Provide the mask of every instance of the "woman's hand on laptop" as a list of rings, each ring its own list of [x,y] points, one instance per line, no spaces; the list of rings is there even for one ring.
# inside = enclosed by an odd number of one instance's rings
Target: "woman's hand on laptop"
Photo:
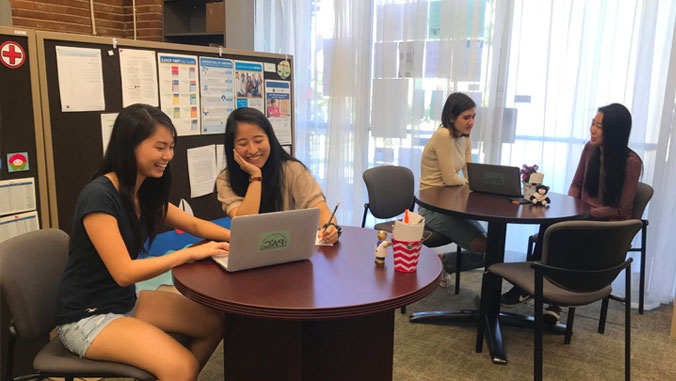
[[[220,242],[210,241],[203,244],[197,245],[190,248],[191,252],[191,256],[193,260],[199,260],[215,255],[227,255],[229,252],[229,243],[225,242]]]

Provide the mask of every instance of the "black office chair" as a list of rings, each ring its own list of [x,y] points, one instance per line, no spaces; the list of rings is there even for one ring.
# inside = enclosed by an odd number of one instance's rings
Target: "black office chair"
[[[367,214],[369,210],[373,216],[380,219],[388,219],[402,214],[407,209],[413,212],[414,204],[414,194],[415,182],[413,174],[409,168],[398,166],[382,166],[369,169],[363,172],[363,179],[367,187],[369,202],[365,203],[361,227],[365,226]],[[425,228],[423,245],[432,248],[442,246],[454,242],[450,239],[430,229]],[[459,294],[461,259],[461,249],[458,244],[457,248],[455,293]],[[393,231],[394,220],[385,222],[377,223],[373,228],[377,230],[383,230],[389,232]]]
[[[639,182],[636,191],[632,211],[631,219],[637,219],[642,221],[641,239],[641,247],[632,247],[627,251],[640,252],[639,293],[639,303],[638,308],[639,314],[643,314],[644,310],[644,290],[645,278],[646,256],[647,228],[649,221],[643,218],[644,211],[654,192],[653,188],[647,184]],[[527,252],[527,260],[532,260],[532,255],[535,243],[537,240],[537,233],[529,237]],[[612,295],[608,298],[619,301],[624,302],[624,298],[618,297]],[[601,321],[605,322],[605,316],[601,315]]]
[[[49,333],[54,327],[53,323],[58,285],[68,257],[69,236],[65,232],[55,229],[45,229],[24,234],[0,243],[0,289],[3,299],[7,301],[11,317],[9,342],[5,374],[7,380],[13,380],[14,349],[17,337],[30,341],[49,340]],[[33,363],[35,374],[18,377],[14,380],[30,380],[48,377],[63,377],[72,381],[74,377],[126,377],[138,380],[156,380],[153,375],[145,371],[128,365],[112,362],[83,359],[67,350],[57,336],[46,344],[35,357]]]
[[[623,269],[626,275],[625,284],[626,297],[625,312],[625,379],[630,380],[630,292],[631,285],[630,270],[631,258],[625,260],[627,251],[633,238],[642,226],[642,221],[634,219],[625,221],[609,222],[587,221],[573,221],[557,223],[549,227],[544,233],[542,261],[536,262],[496,263],[488,267],[483,276],[497,276],[509,281],[535,298],[534,380],[542,380],[542,355],[543,303],[547,303],[569,307],[565,338],[565,343],[570,343],[576,307],[605,299],[612,292],[611,283]],[[480,351],[483,343],[483,325],[479,324],[477,339],[477,350]],[[485,313],[482,307],[482,321],[485,320]]]

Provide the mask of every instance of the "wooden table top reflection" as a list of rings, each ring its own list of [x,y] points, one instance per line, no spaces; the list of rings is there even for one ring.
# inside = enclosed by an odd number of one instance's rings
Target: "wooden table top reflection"
[[[255,317],[268,317],[278,319],[311,320],[336,318],[360,315],[395,309],[421,299],[436,288],[436,281],[441,271],[440,260],[428,249],[423,246],[416,273],[404,273],[395,271],[391,251],[383,266],[375,266],[374,261],[374,250],[377,239],[376,230],[351,227],[344,227],[340,241],[334,246],[316,247],[314,255],[308,260],[229,273],[210,259],[179,266],[173,270],[174,282],[177,289],[189,298],[211,307],[231,313]]]

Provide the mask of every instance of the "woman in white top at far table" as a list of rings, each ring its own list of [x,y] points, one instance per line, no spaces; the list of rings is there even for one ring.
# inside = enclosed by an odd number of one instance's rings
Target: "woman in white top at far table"
[[[424,147],[421,163],[420,191],[437,186],[464,186],[468,183],[467,178],[467,163],[472,162],[470,132],[473,127],[476,114],[476,104],[470,97],[462,93],[453,93],[446,100],[441,117],[441,124]],[[425,217],[426,228],[430,229],[451,239],[462,248],[470,251],[471,255],[464,255],[460,270],[464,271],[484,266],[483,256],[486,248],[486,233],[484,228],[476,221],[440,213],[420,207],[418,212]],[[456,271],[456,252],[446,253],[441,256],[445,271],[450,273]],[[449,275],[445,274],[440,285],[447,286]],[[458,174],[462,170],[464,178]]]

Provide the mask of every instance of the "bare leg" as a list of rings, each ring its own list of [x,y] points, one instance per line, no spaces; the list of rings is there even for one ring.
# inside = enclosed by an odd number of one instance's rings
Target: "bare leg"
[[[478,253],[485,253],[486,249],[486,237],[483,233],[475,238],[470,242],[470,248],[473,252]]]
[[[126,363],[153,373],[159,380],[195,380],[199,370],[199,363],[193,354],[170,336],[158,328],[141,320],[129,317],[123,317],[115,320],[105,327],[93,341],[86,353],[87,358],[98,360],[105,360]]]
[[[200,369],[204,366],[223,337],[224,327],[224,317],[220,312],[197,303],[181,295],[169,292],[157,291],[142,291],[139,296],[135,317],[157,327],[166,332],[170,332],[184,334],[192,338],[189,348],[199,363]]]
[[[129,364],[147,370],[160,379],[191,380],[196,378],[199,371],[208,360],[223,336],[223,317],[221,313],[201,305],[175,293],[159,291],[142,291],[139,296],[135,317],[118,319],[109,324],[94,340],[86,353],[86,357],[99,360],[110,360]],[[165,332],[182,333],[193,339],[188,350]]]

